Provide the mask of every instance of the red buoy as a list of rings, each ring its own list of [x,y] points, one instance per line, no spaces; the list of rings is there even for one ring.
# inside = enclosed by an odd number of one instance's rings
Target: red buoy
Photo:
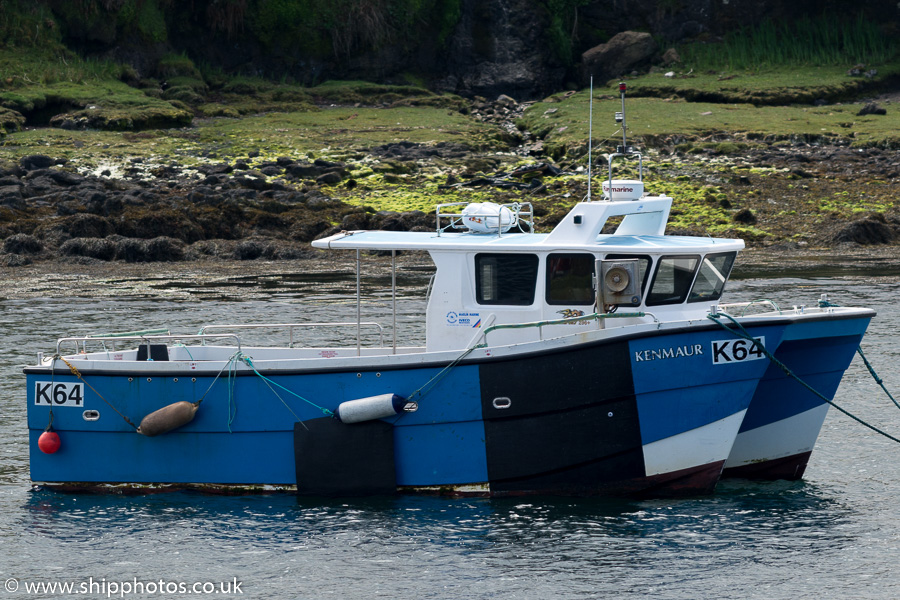
[[[61,445],[60,439],[57,433],[53,431],[44,431],[40,436],[38,442],[39,449],[46,454],[52,454],[58,451]]]

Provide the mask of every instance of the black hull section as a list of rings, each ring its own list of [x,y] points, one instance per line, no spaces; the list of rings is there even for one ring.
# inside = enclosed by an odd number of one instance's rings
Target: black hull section
[[[486,363],[479,367],[489,483],[493,495],[516,495],[535,491],[571,494],[613,494],[621,488],[626,494],[637,491],[634,483],[645,476],[640,428],[627,344],[620,342],[576,351]]]

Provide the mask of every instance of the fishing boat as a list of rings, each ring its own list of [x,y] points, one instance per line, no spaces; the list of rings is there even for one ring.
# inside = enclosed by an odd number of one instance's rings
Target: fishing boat
[[[434,232],[344,231],[313,243],[317,248],[357,253],[357,318],[346,344],[326,347],[297,345],[292,336],[304,323],[208,325],[191,335],[161,331],[59,338],[54,351],[26,369],[31,479],[49,487],[72,488],[292,490],[309,495],[349,495],[406,492],[485,496],[540,494],[678,496],[712,493],[726,465],[734,468],[801,455],[809,443],[785,444],[798,422],[810,433],[825,415],[772,370],[774,355],[832,395],[846,364],[844,351],[858,341],[875,312],[862,308],[828,307],[742,314],[745,308],[720,302],[742,240],[664,235],[673,198],[644,192],[642,156],[625,143],[623,86],[623,143],[610,158],[601,198],[585,197],[549,233],[535,233],[531,204],[455,203],[437,205]],[[427,252],[436,269],[426,297],[424,345],[404,345],[395,338],[390,346],[362,344],[360,294],[363,253]],[[284,329],[292,341],[281,346],[249,346],[242,338],[261,327]],[[613,160],[637,160],[638,179],[613,179]],[[822,364],[822,339],[841,346],[841,358]]]

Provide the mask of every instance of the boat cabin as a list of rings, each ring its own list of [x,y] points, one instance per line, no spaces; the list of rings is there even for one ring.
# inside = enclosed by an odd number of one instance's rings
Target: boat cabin
[[[628,183],[612,180],[612,190],[625,190],[625,199],[579,202],[549,234],[534,233],[530,204],[447,204],[437,207],[435,232],[345,231],[312,243],[319,248],[380,251],[427,251],[437,267],[427,302],[426,350],[437,351],[466,348],[488,325],[542,322],[544,326],[491,332],[490,344],[516,343],[571,334],[584,330],[660,320],[703,319],[721,296],[738,251],[745,247],[742,240],[663,235],[673,199],[666,196],[645,196]],[[623,318],[614,320],[577,317],[620,310]],[[621,217],[613,233],[602,233],[607,224]]]

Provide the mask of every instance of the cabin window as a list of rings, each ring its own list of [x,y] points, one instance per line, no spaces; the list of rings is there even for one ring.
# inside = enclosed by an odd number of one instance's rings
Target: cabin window
[[[651,265],[651,257],[644,255],[609,254],[604,257],[605,260],[614,260],[635,259],[639,259],[639,274],[640,288],[642,295],[646,288],[646,284]]]
[[[547,259],[546,278],[546,300],[548,304],[555,305],[583,304],[589,305],[594,303],[594,293],[592,279],[594,270],[595,258],[593,254],[576,254],[550,254]]]
[[[532,305],[534,300],[539,260],[536,255],[520,254],[475,254],[476,280],[476,299],[479,304],[502,305]]]
[[[685,301],[694,279],[694,275],[700,260],[699,256],[663,256],[658,261],[646,302],[647,306],[683,303]]]
[[[721,297],[724,287],[734,263],[736,252],[713,254],[707,255],[703,260],[696,280],[691,291],[688,302],[695,302],[717,300]]]

